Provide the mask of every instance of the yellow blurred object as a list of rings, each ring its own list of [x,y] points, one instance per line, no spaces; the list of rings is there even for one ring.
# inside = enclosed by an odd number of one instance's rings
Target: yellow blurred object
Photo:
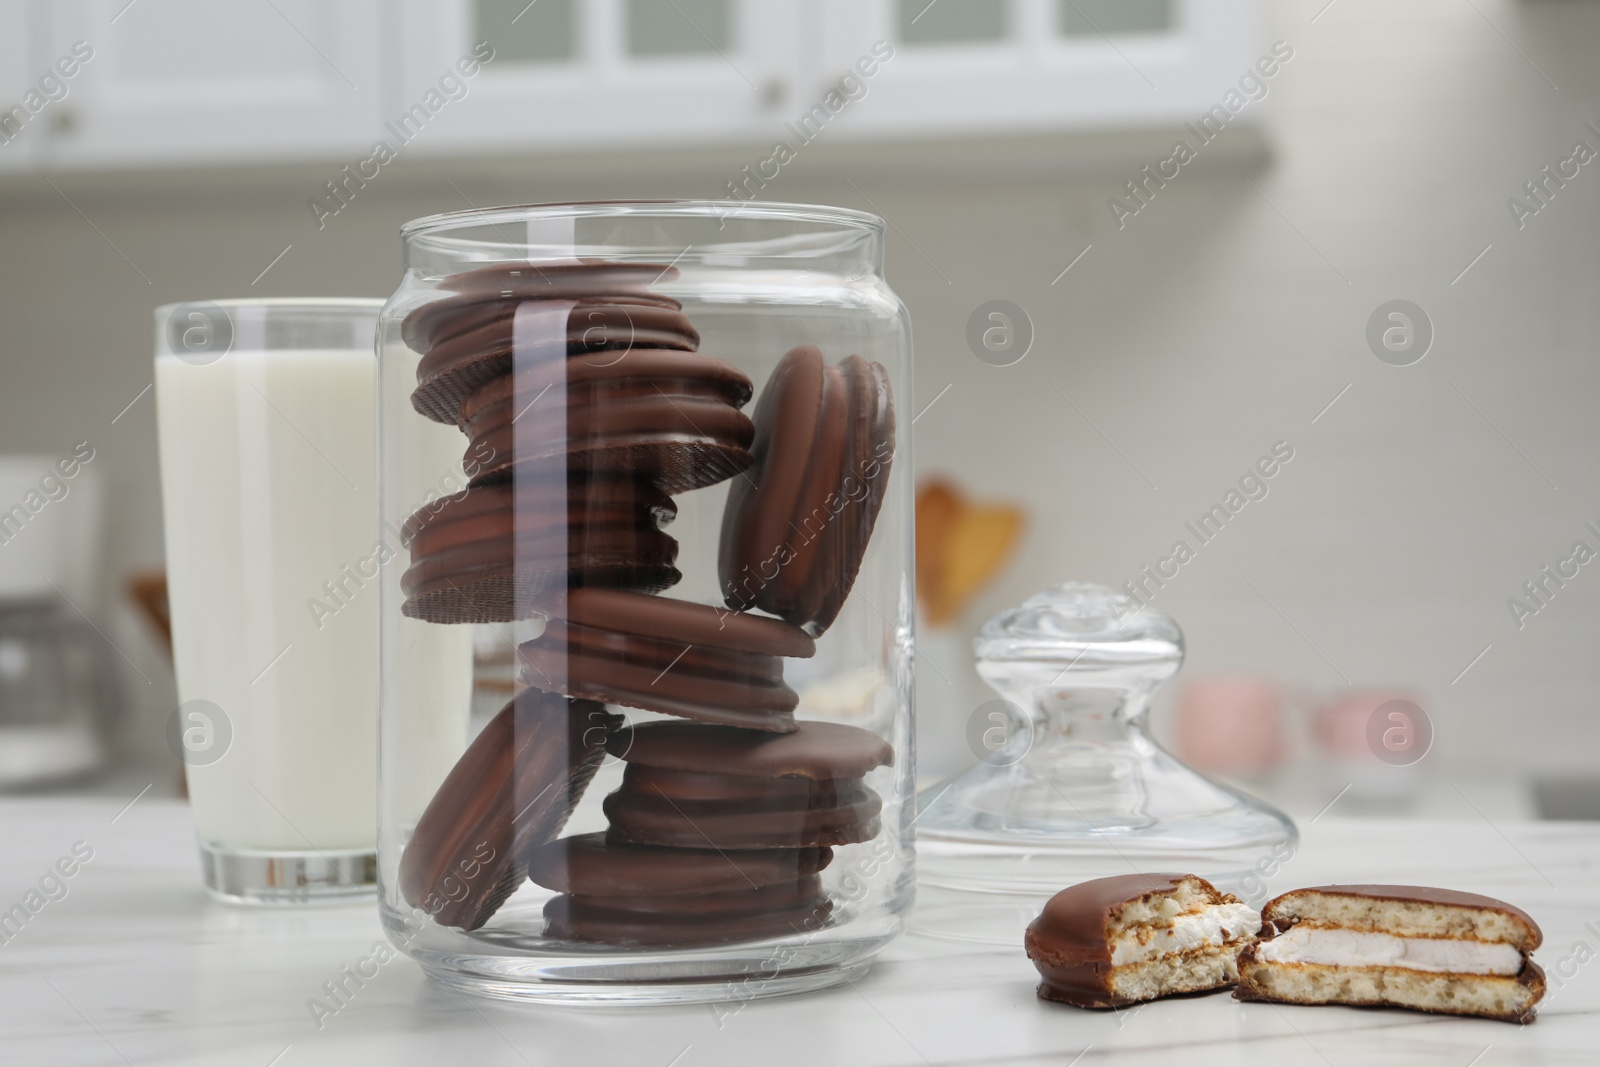
[[[953,484],[940,479],[926,483],[918,492],[916,510],[917,592],[925,619],[930,626],[944,625],[956,619],[980,589],[996,574],[1015,549],[1024,522],[1021,510],[1010,505],[976,506],[968,503]]]

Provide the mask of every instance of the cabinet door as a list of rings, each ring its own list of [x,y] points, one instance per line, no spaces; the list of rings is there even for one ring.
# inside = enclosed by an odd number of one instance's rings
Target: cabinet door
[[[34,69],[35,59],[28,46],[36,38],[41,11],[37,4],[9,3],[0,6],[0,172],[22,169],[29,165],[40,141],[44,139],[55,101],[49,98],[61,95],[53,80],[42,87],[37,83],[46,71]]]
[[[869,88],[872,103],[853,109],[839,131],[845,137],[980,135],[1171,126],[1200,116],[1240,80],[1263,50],[1262,26],[1254,0],[823,0],[823,77],[834,79],[870,54],[875,41],[890,42],[895,53]]]
[[[49,165],[70,166],[223,163],[341,156],[369,145],[377,130],[380,98],[377,0],[265,0],[247,3],[208,0],[65,0],[51,5],[47,45],[52,60],[81,41],[94,52],[74,79],[68,119],[44,148]]]
[[[464,84],[464,96],[441,107],[415,142],[418,153],[471,149],[515,151],[533,148],[609,149],[685,147],[717,141],[768,140],[792,100],[801,70],[802,43],[798,0],[403,0],[400,6],[400,80],[386,107],[389,116],[411,113],[430,91],[440,101],[459,60],[471,58],[475,44],[486,41],[494,57]]]

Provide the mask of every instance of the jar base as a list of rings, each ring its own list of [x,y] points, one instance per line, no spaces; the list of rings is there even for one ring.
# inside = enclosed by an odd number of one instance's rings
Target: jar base
[[[709,945],[653,946],[640,944],[566,941],[545,937],[540,893],[502,906],[492,926],[471,932],[437,926],[418,910],[402,911],[384,898],[379,910],[390,942],[439,984],[466,994],[512,1001],[582,1005],[727,1004],[814,991],[860,978],[878,955],[902,934],[915,897],[908,871],[891,884],[879,886],[886,895],[867,916],[860,913],[859,902],[836,901],[830,925],[784,937]]]
[[[782,972],[771,978],[762,978],[757,971],[675,977],[664,975],[634,979],[618,976],[615,966],[596,967],[597,977],[586,979],[549,974],[484,975],[462,970],[459,957],[447,965],[417,960],[431,979],[463,994],[534,1004],[556,1004],[580,1006],[681,1005],[732,1003],[812,992],[861,978],[871,966],[870,958],[843,965],[828,965]],[[560,968],[570,973],[576,968]]]

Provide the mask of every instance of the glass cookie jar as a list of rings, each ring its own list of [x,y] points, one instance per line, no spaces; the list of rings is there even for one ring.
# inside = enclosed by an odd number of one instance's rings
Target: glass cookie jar
[[[726,202],[622,202],[502,208],[429,217],[404,226],[405,276],[380,322],[381,611],[380,902],[389,937],[436,978],[456,987],[509,998],[603,1002],[725,1001],[818,988],[856,976],[902,929],[912,898],[912,508],[910,330],[904,307],[882,278],[883,220],[837,208]]]

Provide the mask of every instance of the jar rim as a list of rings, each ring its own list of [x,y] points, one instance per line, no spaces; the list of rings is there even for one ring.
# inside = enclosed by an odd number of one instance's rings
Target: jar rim
[[[355,311],[379,311],[386,303],[385,298],[295,297],[276,297],[272,298],[222,298],[211,300],[202,299],[181,301],[159,305],[152,312],[158,320],[169,316],[178,308],[190,305],[210,305],[225,310],[283,310],[301,308],[317,311],[332,309],[345,308]]]
[[[458,229],[491,223],[522,222],[548,218],[598,218],[640,215],[786,220],[830,223],[883,235],[885,223],[876,213],[834,206],[783,202],[703,199],[635,199],[544,203],[469,209],[426,216],[406,222],[400,230],[403,241],[419,236],[445,234]]]

